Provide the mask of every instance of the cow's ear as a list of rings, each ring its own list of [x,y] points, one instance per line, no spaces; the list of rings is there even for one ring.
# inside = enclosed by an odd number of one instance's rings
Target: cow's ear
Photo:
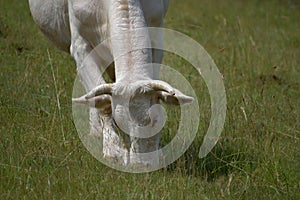
[[[94,96],[96,97],[87,98],[85,94],[84,96],[77,98],[73,98],[72,101],[74,103],[78,103],[88,105],[89,107],[93,107],[102,110],[106,110],[110,108],[111,106],[111,95],[103,94],[104,95]]]
[[[78,98],[74,98],[72,99],[73,103],[78,103],[88,105],[89,107],[93,107],[98,109],[102,112],[104,113],[108,113],[111,112],[111,98],[113,86],[113,84],[102,84],[96,87],[86,94]]]
[[[153,92],[154,90],[157,98],[168,104],[176,105],[180,105],[189,103],[193,102],[194,98],[183,94],[182,92],[174,88],[166,82],[158,80],[153,80],[148,83],[149,88],[151,88]]]
[[[167,92],[163,91],[161,91],[157,92],[157,95],[159,99],[160,99],[167,104],[174,105],[181,105],[191,103],[194,101],[194,98],[183,94],[183,93],[176,89],[174,89],[175,93],[176,94],[171,93],[171,94]]]

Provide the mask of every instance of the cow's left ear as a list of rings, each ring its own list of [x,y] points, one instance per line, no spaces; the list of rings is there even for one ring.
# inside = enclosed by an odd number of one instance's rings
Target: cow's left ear
[[[191,103],[194,101],[194,98],[183,94],[183,93],[176,89],[174,89],[174,95],[173,93],[171,94],[167,92],[163,91],[161,91],[157,92],[157,95],[159,99],[160,99],[167,104],[174,105],[181,105]]]
[[[175,105],[181,105],[190,103],[194,101],[194,98],[183,94],[182,92],[174,88],[166,82],[158,80],[153,80],[148,83],[148,86],[155,91],[156,97],[164,102],[168,104]]]

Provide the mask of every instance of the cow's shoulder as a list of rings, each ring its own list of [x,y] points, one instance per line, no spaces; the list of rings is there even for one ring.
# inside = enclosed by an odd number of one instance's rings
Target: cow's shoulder
[[[107,2],[104,0],[83,0],[85,1],[79,0],[74,0],[69,4],[70,8],[68,9],[72,9],[72,16],[69,16],[75,18],[83,25],[87,25],[85,26],[91,25],[95,25],[101,23],[105,20],[103,19],[107,17]]]
[[[152,1],[146,0],[140,0],[144,14],[145,19],[147,22],[148,26],[161,26],[163,22],[164,17],[167,11],[168,5],[169,0],[150,0]]]

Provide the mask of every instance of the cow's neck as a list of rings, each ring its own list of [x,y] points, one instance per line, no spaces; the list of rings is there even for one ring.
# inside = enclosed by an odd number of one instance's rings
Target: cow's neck
[[[116,82],[120,81],[124,81],[128,83],[143,79],[153,79],[153,70],[150,64],[152,59],[151,49],[144,47],[150,47],[150,41],[148,32],[146,28],[147,26],[139,0],[111,0],[110,8],[109,10],[110,30],[112,50],[113,56],[114,54],[115,64]]]

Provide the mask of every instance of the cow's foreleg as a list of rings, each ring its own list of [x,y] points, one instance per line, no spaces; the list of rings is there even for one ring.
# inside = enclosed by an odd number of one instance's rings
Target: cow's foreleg
[[[70,8],[70,15],[75,17],[70,17],[71,35],[72,35],[71,46],[70,50],[72,55],[76,62],[78,73],[81,79],[83,85],[87,93],[95,87],[106,83],[102,75],[102,74],[105,69],[101,68],[108,62],[107,59],[109,60],[108,55],[101,54],[101,52],[93,51],[93,46],[81,35],[79,27],[81,26],[79,20],[73,15],[72,8]],[[109,102],[109,105],[100,105],[101,108],[94,106],[98,108],[90,108],[90,137],[92,138],[96,136],[99,139],[101,152],[95,152],[99,155],[96,156],[102,156],[106,158],[110,161],[116,161],[122,164],[128,164],[128,149],[125,141],[115,129],[112,119],[111,114],[111,106]]]
[[[101,154],[111,162],[117,162],[123,164],[128,164],[128,147],[126,145],[127,143],[116,130],[114,125],[113,125],[111,113],[111,107],[110,103],[106,106],[100,105],[101,108],[90,108],[90,137],[98,136],[100,144],[103,152],[98,152]],[[89,44],[85,43],[86,42],[79,37],[78,36],[78,40],[71,44],[71,49],[72,55],[75,59],[78,67],[78,73],[81,79],[85,89],[87,93],[88,92],[97,86],[106,83],[99,68],[98,64],[102,63],[99,57],[95,53],[91,53],[87,56],[88,52],[90,52]],[[83,58],[85,54],[87,57]]]

